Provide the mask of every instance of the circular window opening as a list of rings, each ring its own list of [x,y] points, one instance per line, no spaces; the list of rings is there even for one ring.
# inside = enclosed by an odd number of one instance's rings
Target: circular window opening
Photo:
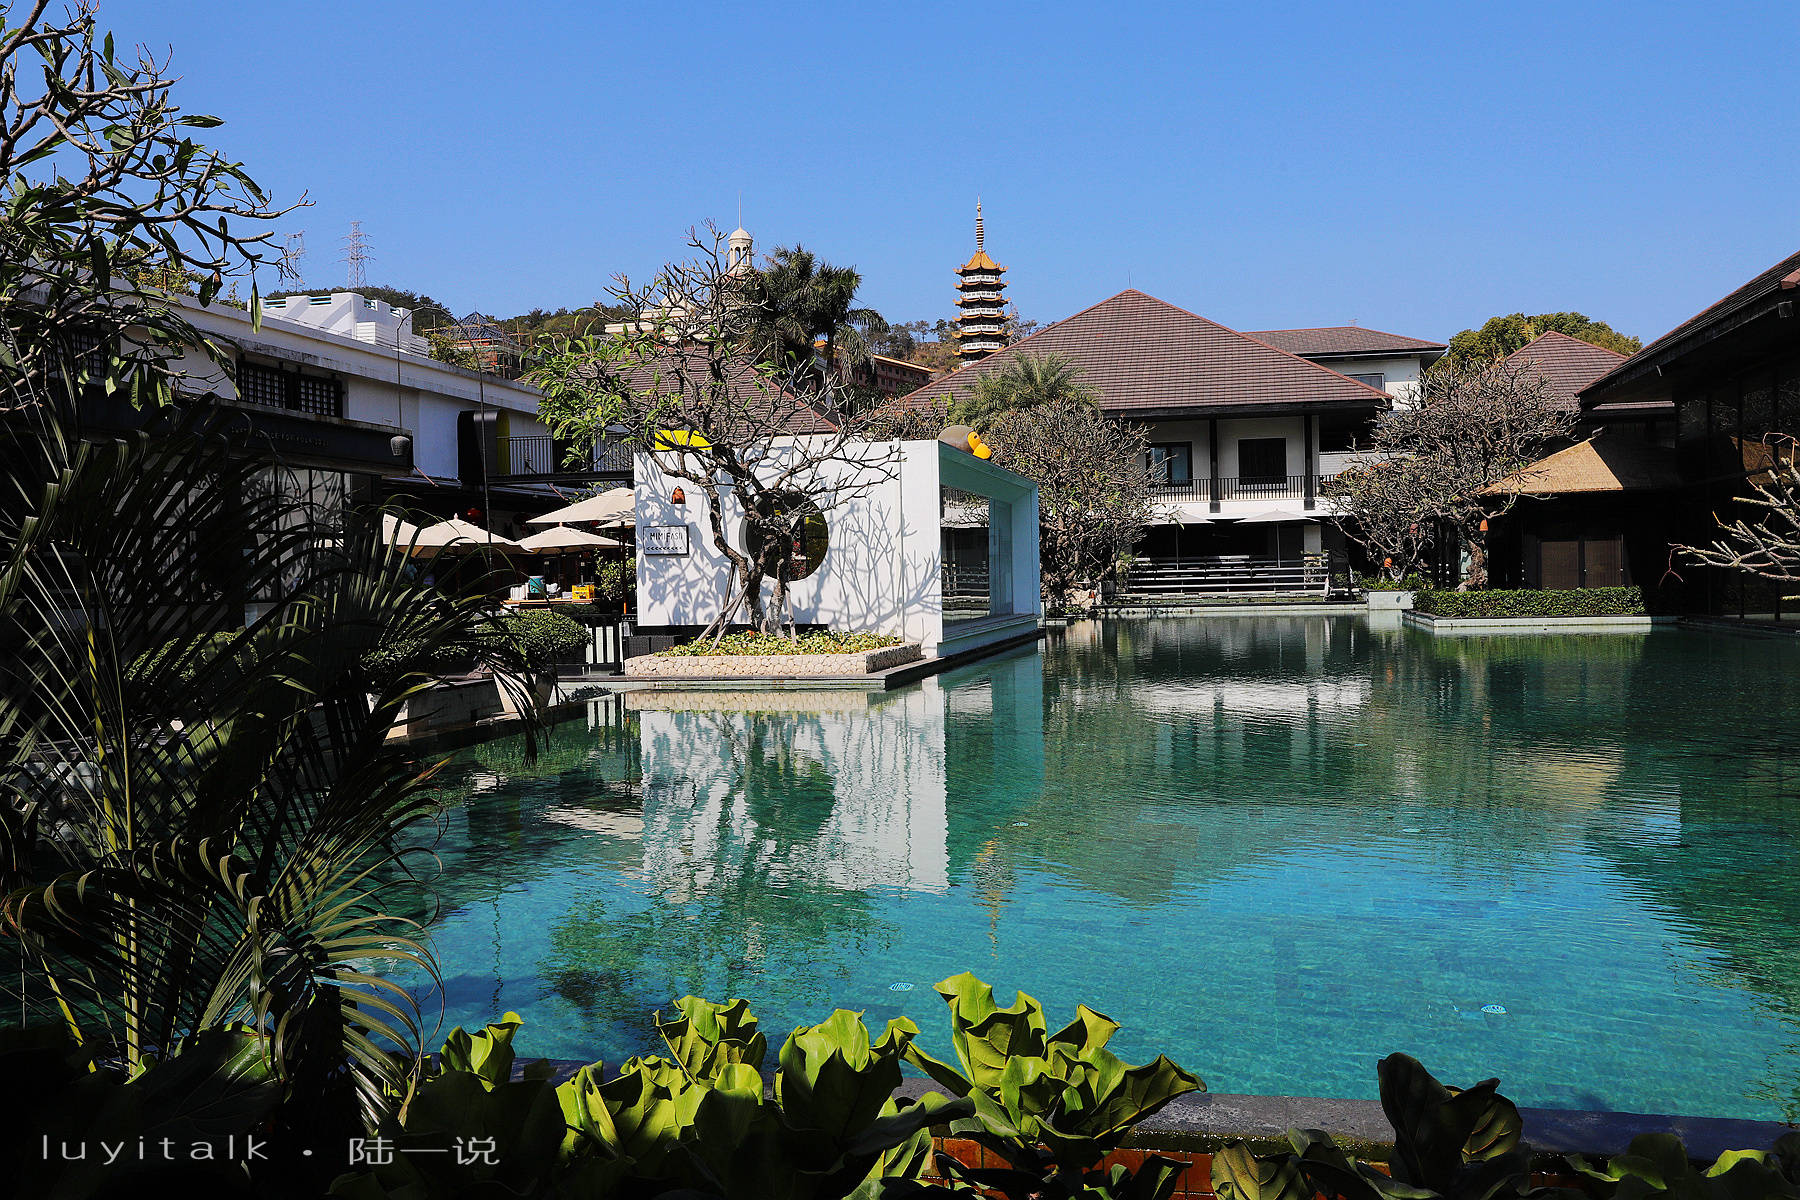
[[[763,559],[763,538],[765,525],[790,546],[787,577],[791,581],[806,579],[819,568],[829,549],[829,527],[824,516],[813,501],[801,494],[790,493],[765,498],[756,506],[763,519],[746,523],[745,551],[754,558]],[[773,577],[777,564],[771,561],[764,564],[765,574]]]

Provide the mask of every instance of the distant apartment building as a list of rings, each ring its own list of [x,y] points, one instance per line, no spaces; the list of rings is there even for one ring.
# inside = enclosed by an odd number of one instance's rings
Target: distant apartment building
[[[933,374],[931,368],[883,355],[871,355],[867,363],[860,365],[853,370],[853,381],[859,386],[871,389],[886,400],[907,395],[929,383]]]

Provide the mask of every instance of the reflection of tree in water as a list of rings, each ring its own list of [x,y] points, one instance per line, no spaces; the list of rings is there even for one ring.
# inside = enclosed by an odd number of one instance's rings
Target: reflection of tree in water
[[[541,734],[535,758],[522,737],[500,738],[457,753],[440,767],[432,793],[439,806],[437,820],[420,823],[410,835],[418,882],[405,915],[427,920],[439,912],[486,900],[543,872],[570,835],[567,824],[545,818],[549,811],[563,807],[612,812],[634,811],[642,805],[635,727],[586,727],[570,721]]]
[[[835,980],[853,978],[864,960],[886,948],[892,936],[863,892],[825,885],[808,866],[823,848],[822,834],[839,800],[833,764],[821,760],[820,719],[813,713],[679,713],[690,736],[685,740],[695,763],[714,759],[716,738],[722,772],[708,779],[660,778],[647,802],[643,870],[652,880],[645,907],[609,911],[604,905],[573,908],[553,929],[550,957],[541,968],[552,989],[594,1026],[607,1028],[606,1045],[646,1049],[644,1015],[683,994],[751,998],[765,1018],[782,1012],[815,1019],[830,1007]],[[687,818],[676,843],[650,841],[661,826],[652,810],[685,792],[698,793],[701,802],[680,805]]]

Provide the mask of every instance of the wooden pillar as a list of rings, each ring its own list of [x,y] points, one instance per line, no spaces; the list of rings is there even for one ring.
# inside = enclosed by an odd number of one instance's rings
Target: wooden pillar
[[[1316,467],[1315,450],[1317,418],[1312,412],[1304,415],[1304,442],[1303,446],[1304,468],[1304,509],[1309,510],[1315,509],[1316,499]]]
[[[1207,432],[1209,452],[1209,511],[1217,514],[1220,510],[1218,423],[1217,418],[1208,418]]]

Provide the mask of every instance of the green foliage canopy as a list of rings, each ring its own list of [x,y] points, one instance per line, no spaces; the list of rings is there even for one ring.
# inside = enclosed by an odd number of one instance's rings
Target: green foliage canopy
[[[1639,338],[1619,333],[1604,321],[1595,320],[1579,312],[1556,312],[1531,315],[1517,313],[1492,317],[1477,329],[1464,329],[1453,337],[1441,365],[1451,368],[1479,367],[1511,354],[1544,333],[1554,331],[1603,348],[1630,355],[1643,347]]]

